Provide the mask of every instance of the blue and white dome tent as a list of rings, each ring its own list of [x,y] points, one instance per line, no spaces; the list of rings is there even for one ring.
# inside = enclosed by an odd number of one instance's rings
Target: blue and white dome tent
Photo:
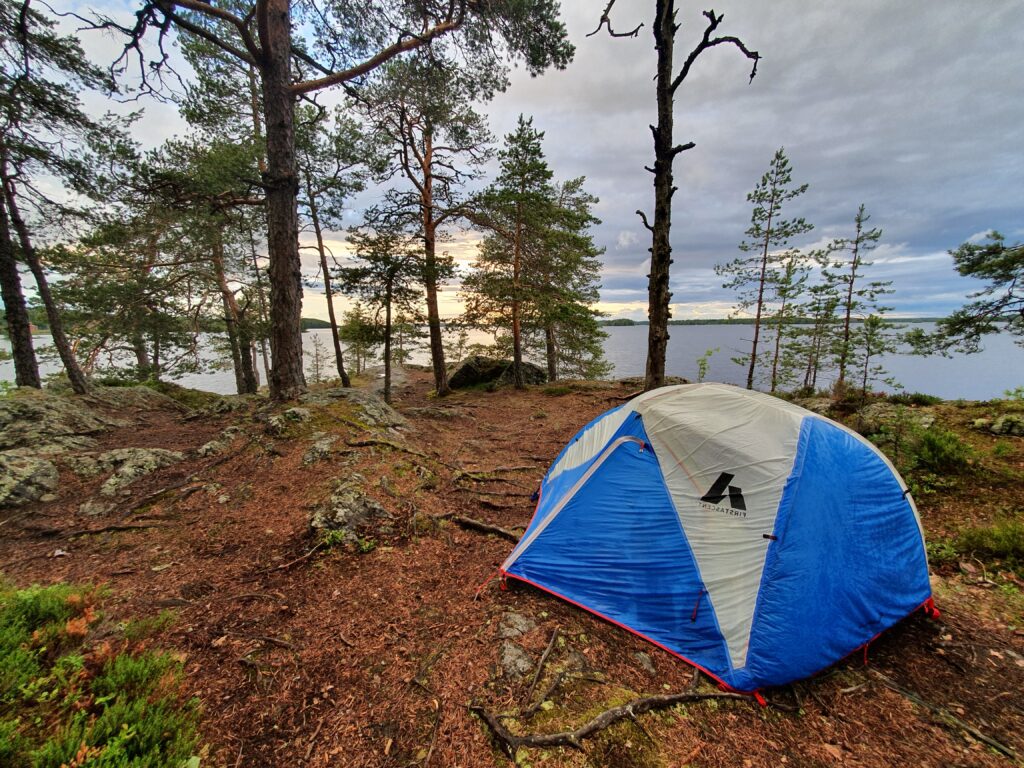
[[[871,443],[841,425],[772,396],[719,384],[693,384],[656,389],[594,419],[565,447],[544,478],[536,512],[526,532],[500,568],[503,576],[527,582],[607,619],[673,653],[735,691],[751,691],[804,678],[840,660],[919,607],[933,612],[922,526],[910,495],[895,469]]]

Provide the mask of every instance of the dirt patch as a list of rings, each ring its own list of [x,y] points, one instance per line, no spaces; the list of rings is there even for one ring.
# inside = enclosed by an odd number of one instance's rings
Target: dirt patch
[[[533,589],[491,584],[476,595],[512,546],[502,538],[464,530],[443,517],[462,514],[506,529],[522,529],[534,511],[530,497],[559,450],[582,425],[626,396],[630,388],[603,384],[459,393],[440,402],[430,396],[428,375],[413,371],[394,394],[396,408],[409,420],[404,430],[367,429],[350,402],[309,404],[310,418],[269,436],[264,428],[270,410],[255,400],[240,411],[197,418],[168,409],[135,414],[143,423],[102,434],[94,451],[130,446],[181,451],[187,459],[138,479],[112,512],[88,520],[78,515],[80,503],[98,493],[103,478],[81,478],[63,468],[58,500],[24,509],[0,530],[0,570],[17,584],[62,581],[109,583],[111,612],[145,616],[172,609],[177,617],[158,641],[185,654],[188,687],[201,702],[210,765],[379,766],[485,766],[509,764],[469,705],[515,716],[505,724],[519,733],[574,728],[599,711],[641,695],[684,690],[691,682],[691,668],[649,644],[591,615]],[[813,680],[766,692],[774,707],[748,702],[710,702],[683,706],[623,723],[585,744],[587,755],[569,749],[533,750],[521,759],[533,766],[902,765],[1006,765],[1007,760],[940,713],[944,713],[1024,754],[1024,717],[1018,692],[1024,687],[1024,641],[1018,602],[1008,589],[984,584],[979,574],[952,573],[935,579],[940,622],[915,615],[871,645],[866,666],[860,653]],[[309,529],[310,513],[329,498],[339,479],[362,475],[362,491],[385,510],[352,540],[330,544]],[[512,679],[501,671],[499,625],[510,611],[528,618],[535,626],[511,639],[537,665],[557,628],[559,636],[534,686],[535,671]],[[972,516],[970,494],[920,500],[925,525],[951,526]],[[194,451],[233,424],[242,428],[223,453],[199,458]],[[303,458],[324,434],[337,437],[313,463]],[[938,709],[928,709],[883,683],[874,671]],[[107,527],[96,535],[67,534]]]

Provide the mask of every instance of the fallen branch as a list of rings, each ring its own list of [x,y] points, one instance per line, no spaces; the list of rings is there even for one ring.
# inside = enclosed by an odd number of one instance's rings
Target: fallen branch
[[[542,655],[537,667],[536,671],[529,689],[524,700],[528,703],[531,699],[537,684],[541,677],[548,658],[553,649],[559,634],[557,626],[552,633],[550,640],[545,650]]]
[[[636,397],[641,394],[645,391],[641,389],[633,392],[624,396],[611,396],[605,399],[611,401],[622,402],[630,400]]]
[[[941,723],[947,726],[951,726],[961,729],[977,740],[1008,757],[1016,762],[1019,758],[1014,750],[982,732],[968,723],[958,718],[944,708],[928,702],[912,691],[903,687],[884,674],[873,668],[868,668],[868,673],[884,685],[914,703],[928,710],[937,716]]]
[[[434,752],[440,723],[442,718],[443,706],[440,701],[437,701],[437,712],[432,729],[430,744],[426,755],[421,765],[423,768],[427,768]]]
[[[450,513],[433,516],[434,519],[448,519],[465,529],[498,535],[513,542],[518,542],[522,535],[504,528],[471,518],[460,515]]]
[[[160,524],[156,523],[151,523],[129,524],[114,524],[97,528],[88,528],[75,530],[61,533],[61,538],[73,538],[81,536],[112,532],[119,532],[164,527]]]
[[[317,544],[310,550],[301,556],[287,563],[268,569],[264,572],[269,572],[286,570],[306,560],[318,551],[326,546],[326,542],[321,542]]]
[[[657,695],[639,698],[624,705],[606,710],[575,730],[549,734],[530,734],[521,736],[511,733],[501,722],[499,718],[479,706],[470,706],[470,711],[481,717],[508,756],[512,759],[520,747],[534,748],[569,747],[583,751],[582,741],[624,719],[632,719],[647,712],[665,709],[684,703],[708,700],[728,699],[750,701],[751,697],[744,694],[724,692],[702,693],[685,692],[673,694]]]

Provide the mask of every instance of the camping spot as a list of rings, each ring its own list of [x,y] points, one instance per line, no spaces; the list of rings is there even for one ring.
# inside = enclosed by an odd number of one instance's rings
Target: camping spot
[[[487,582],[533,516],[531,495],[558,452],[585,422],[623,401],[635,388],[612,383],[566,384],[560,388],[463,392],[440,401],[430,397],[429,374],[410,369],[391,411],[368,397],[321,389],[285,409],[255,398],[114,401],[97,399],[89,443],[52,454],[59,478],[53,497],[3,509],[0,569],[17,588],[54,583],[106,583],[103,614],[155,621],[167,610],[175,619],[160,629],[159,646],[182,659],[182,696],[197,700],[203,765],[487,766],[516,763],[535,766],[895,765],[1006,765],[1023,752],[1024,606],[1019,521],[1024,495],[1024,447],[1019,436],[991,432],[999,417],[1024,413],[1014,402],[911,404],[879,402],[838,415],[881,445],[913,488],[928,542],[938,621],[916,614],[884,634],[868,648],[812,678],[763,692],[768,704],[722,697],[719,688],[677,659],[630,633],[534,588]],[[126,448],[168,450],[185,457],[138,476],[109,498],[99,490],[117,467],[82,470],[87,458]],[[596,719],[636,701],[680,695],[692,698],[619,719],[578,738],[579,746],[534,746],[514,740],[576,732]],[[513,738],[503,740],[489,720]]]

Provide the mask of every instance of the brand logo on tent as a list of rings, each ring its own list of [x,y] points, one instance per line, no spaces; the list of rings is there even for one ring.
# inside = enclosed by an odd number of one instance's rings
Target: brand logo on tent
[[[734,510],[741,512],[746,512],[745,501],[740,487],[731,484],[734,475],[723,471],[700,501],[714,505],[718,505],[728,496],[728,505]]]

